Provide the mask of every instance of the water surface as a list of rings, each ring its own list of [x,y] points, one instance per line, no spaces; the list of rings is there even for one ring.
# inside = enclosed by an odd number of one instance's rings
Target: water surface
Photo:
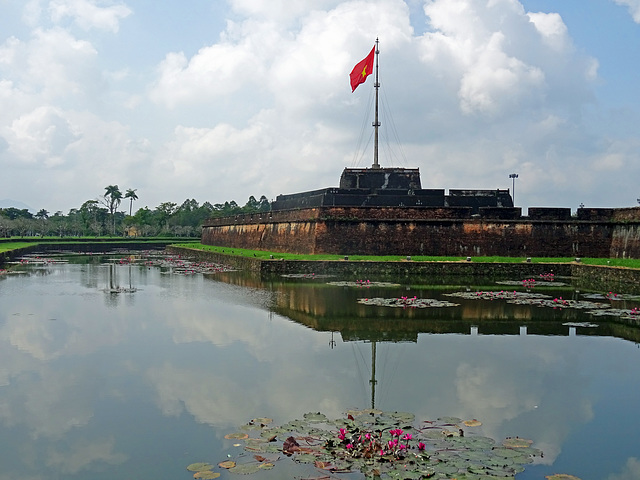
[[[545,455],[516,478],[541,479],[552,473],[571,473],[584,479],[640,479],[640,422],[636,411],[640,404],[639,329],[590,317],[583,312],[444,297],[447,292],[504,288],[496,285],[428,286],[402,282],[400,287],[372,288],[339,287],[326,284],[333,279],[273,279],[265,282],[241,273],[179,275],[155,266],[123,263],[96,256],[74,258],[68,263],[23,265],[24,273],[0,276],[0,289],[0,479],[192,479],[185,467],[196,460],[217,463],[240,452],[223,436],[255,417],[270,417],[280,424],[317,410],[336,418],[352,407],[412,412],[424,419],[452,416],[483,421],[481,433],[499,439],[514,435],[532,439]],[[453,300],[460,306],[419,310],[358,305],[358,298],[412,296]],[[293,478],[300,470],[280,461],[274,470],[253,478]],[[576,299],[584,294],[569,286],[546,290],[550,295]],[[595,322],[598,328],[564,326],[565,322]],[[623,307],[638,306],[632,300]]]

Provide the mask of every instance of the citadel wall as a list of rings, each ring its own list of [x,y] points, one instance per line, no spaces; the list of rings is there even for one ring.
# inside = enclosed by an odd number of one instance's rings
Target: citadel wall
[[[569,208],[529,208],[527,216],[521,216],[521,208],[480,208],[480,214],[473,214],[470,207],[317,207],[211,219],[203,225],[202,244],[292,253],[353,255],[358,254],[387,255],[500,256],[640,258],[640,208],[610,209],[579,209],[573,217]]]

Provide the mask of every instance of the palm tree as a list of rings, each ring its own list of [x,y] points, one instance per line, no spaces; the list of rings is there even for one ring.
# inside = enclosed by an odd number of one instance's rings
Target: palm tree
[[[108,207],[110,215],[112,216],[113,232],[115,236],[115,212],[120,204],[123,197],[118,185],[110,185],[105,188],[105,193],[103,196],[104,200],[104,204]]]
[[[138,199],[138,197],[135,193],[137,189],[127,189],[126,194],[125,192],[124,198],[129,198],[130,200],[130,212],[129,214],[131,217],[132,213],[132,203],[133,201]]]
[[[49,218],[49,212],[45,209],[41,209],[41,210],[37,212],[34,216],[37,219],[44,220],[48,218]]]

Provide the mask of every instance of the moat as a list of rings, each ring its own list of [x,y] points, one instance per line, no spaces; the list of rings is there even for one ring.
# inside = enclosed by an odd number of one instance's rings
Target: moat
[[[511,284],[479,281],[473,284],[414,284],[406,280],[378,282],[376,278],[341,278],[317,275],[274,276],[267,280],[209,265],[188,267],[183,260],[127,255],[58,256],[49,253],[19,265],[20,274],[0,275],[0,337],[2,357],[0,400],[3,446],[0,456],[0,478],[128,479],[194,478],[185,466],[200,461],[216,464],[242,451],[224,436],[254,417],[270,417],[280,424],[314,411],[338,418],[348,409],[374,407],[389,411],[407,411],[424,418],[453,417],[480,419],[483,434],[498,439],[515,436],[532,439],[544,453],[515,478],[540,479],[554,473],[573,474],[583,479],[632,478],[639,473],[640,424],[636,415],[640,397],[640,329],[613,317],[595,315],[594,309],[512,302],[498,291],[543,295],[553,301],[589,302],[628,312],[640,307],[640,298],[620,292],[581,291],[569,278],[538,278],[535,288],[510,278]],[[327,474],[282,458],[274,469],[256,474],[251,478],[311,478]],[[364,301],[371,299],[415,299],[431,306],[396,308]],[[481,292],[496,292],[493,298],[471,298]],[[224,470],[221,478],[235,477]]]

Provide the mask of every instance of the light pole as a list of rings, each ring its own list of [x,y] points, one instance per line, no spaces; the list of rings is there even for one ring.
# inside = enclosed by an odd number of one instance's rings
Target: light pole
[[[511,173],[513,174],[509,174],[509,178],[512,179],[512,196],[514,204],[515,207],[515,179],[519,178],[517,173]]]

